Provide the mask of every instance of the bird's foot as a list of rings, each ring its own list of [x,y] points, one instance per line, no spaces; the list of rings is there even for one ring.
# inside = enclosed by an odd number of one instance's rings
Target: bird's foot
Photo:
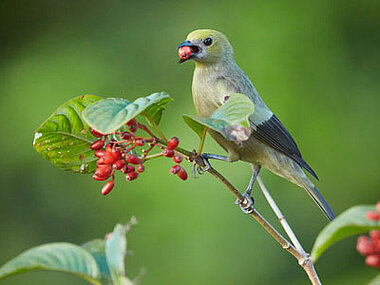
[[[199,175],[201,175],[211,169],[211,165],[208,159],[206,154],[202,154],[196,157],[195,157],[193,161],[192,172],[194,178],[197,178],[196,173],[197,171]]]
[[[253,210],[254,200],[250,195],[250,193],[245,192],[242,196],[242,200],[238,200],[238,198],[235,202],[235,204],[238,204],[243,212],[243,213],[248,214],[252,213]]]

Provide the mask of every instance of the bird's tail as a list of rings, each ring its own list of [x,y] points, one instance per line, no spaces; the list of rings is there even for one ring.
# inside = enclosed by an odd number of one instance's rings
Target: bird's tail
[[[326,201],[317,189],[311,182],[310,184],[312,185],[304,185],[305,190],[306,190],[309,195],[319,207],[326,217],[331,221],[335,218],[335,214]]]

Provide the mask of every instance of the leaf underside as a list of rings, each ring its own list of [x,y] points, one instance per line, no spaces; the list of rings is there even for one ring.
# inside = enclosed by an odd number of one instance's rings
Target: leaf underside
[[[100,284],[98,280],[99,276],[99,272],[97,264],[94,258],[87,251],[80,247],[69,243],[50,243],[30,249],[21,254],[8,262],[0,268],[0,279],[13,275],[25,272],[36,270],[58,271],[70,273],[76,275],[89,281],[94,284]]]
[[[112,133],[118,130],[130,120],[141,114],[146,116],[151,123],[158,124],[161,118],[164,109],[164,105],[171,101],[170,95],[163,92],[159,92],[145,97],[141,97],[137,99],[132,103],[128,100],[120,98],[108,98],[94,103],[83,112],[83,117],[87,124],[97,131],[104,134]]]
[[[83,120],[81,115],[84,109],[102,98],[101,97],[90,95],[84,95],[72,99],[62,105],[35,131],[35,135],[33,145],[36,151],[55,166],[60,169],[80,173],[92,173],[96,167],[96,158],[93,154],[94,152],[90,149],[90,145],[97,139],[89,132],[89,126]]]
[[[376,222],[370,220],[366,218],[366,211],[376,211],[375,206],[365,205],[356,206],[349,209],[344,212],[326,226],[319,234],[316,240],[311,254],[315,262],[325,250],[334,243],[344,238],[349,236],[368,232],[371,230],[380,230],[380,224]]]
[[[194,132],[201,138],[203,135],[205,128],[211,129],[223,135],[228,140],[237,142],[241,142],[247,140],[251,133],[249,125],[248,117],[252,115],[254,111],[254,106],[250,99],[246,95],[236,93],[231,95],[225,103],[209,118],[190,115],[184,115],[183,117],[185,121]]]

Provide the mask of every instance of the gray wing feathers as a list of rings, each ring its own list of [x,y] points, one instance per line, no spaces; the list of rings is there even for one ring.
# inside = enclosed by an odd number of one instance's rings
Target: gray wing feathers
[[[295,161],[317,179],[318,179],[316,174],[308,164],[304,161],[300,152],[295,142],[289,133],[274,114],[270,119],[263,122],[263,123],[255,125],[257,129],[253,131],[253,136],[259,140],[263,142],[277,150],[281,152]]]

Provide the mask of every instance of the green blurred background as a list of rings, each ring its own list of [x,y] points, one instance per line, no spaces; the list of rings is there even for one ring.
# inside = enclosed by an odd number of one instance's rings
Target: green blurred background
[[[145,173],[137,181],[126,183],[120,176],[117,188],[106,198],[100,194],[101,183],[93,181],[90,176],[70,174],[54,168],[32,149],[33,131],[62,103],[75,96],[88,93],[104,96],[117,96],[131,99],[158,91],[168,91],[176,101],[168,107],[161,127],[168,136],[179,136],[182,146],[190,149],[198,145],[199,140],[180,118],[183,113],[194,114],[191,96],[192,63],[178,65],[176,46],[195,28],[213,28],[224,32],[233,44],[237,61],[253,81],[260,94],[293,135],[306,159],[318,173],[321,182],[315,183],[337,214],[356,204],[375,203],[379,198],[379,90],[379,23],[380,1],[208,1],[51,1],[20,1],[2,0],[0,4],[0,158],[1,203],[0,265],[26,249],[46,242],[61,241],[81,243],[111,231],[116,222],[125,222],[134,214],[140,222],[128,236],[129,247],[135,254],[127,258],[127,272],[130,277],[136,276],[142,266],[148,270],[142,284],[308,284],[306,277],[294,258],[280,248],[262,228],[239,210],[232,195],[209,175],[183,182],[169,174],[170,161],[162,159],[149,163]],[[262,171],[263,179],[307,250],[311,249],[316,236],[326,223],[325,218],[304,191],[266,171]],[[324,284],[364,284],[377,273],[364,265],[364,259],[355,250],[356,238],[349,238],[330,248],[317,263],[317,269]],[[16,276],[3,280],[0,284],[87,284],[82,280],[64,274],[38,272]],[[223,172],[241,190],[245,190],[250,174],[250,166],[241,162],[231,165],[215,162],[214,166]],[[278,227],[277,222],[255,185],[256,207]],[[208,140],[206,146],[208,152],[222,153],[216,144]]]

